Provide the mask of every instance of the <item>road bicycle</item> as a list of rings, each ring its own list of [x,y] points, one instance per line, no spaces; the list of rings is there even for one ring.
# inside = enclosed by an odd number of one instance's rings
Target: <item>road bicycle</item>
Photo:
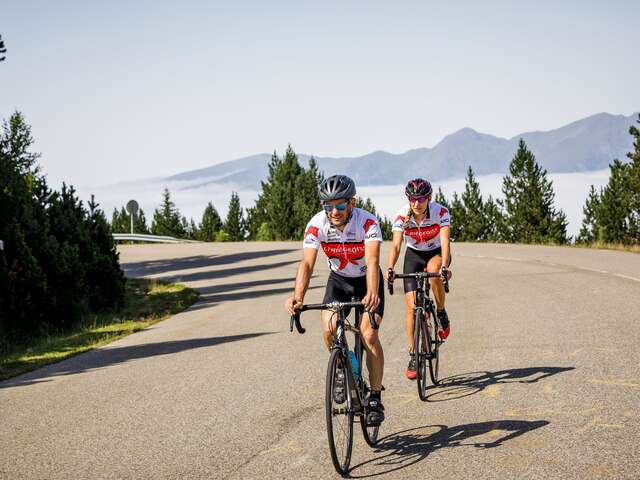
[[[372,447],[378,442],[379,424],[369,424],[367,420],[368,414],[368,396],[370,391],[362,367],[365,350],[359,329],[363,311],[363,304],[352,297],[352,302],[332,302],[324,304],[314,304],[304,305],[291,316],[290,332],[295,324],[298,333],[303,334],[305,330],[300,323],[300,313],[309,310],[332,310],[337,317],[327,370],[325,394],[325,406],[328,440],[332,461],[336,471],[342,475],[347,475],[350,463],[353,443],[353,425],[358,417],[366,443]],[[353,326],[346,317],[345,310],[351,308],[355,309],[355,320]],[[354,349],[350,350],[346,332],[354,333]],[[377,328],[377,323],[373,314],[368,314],[373,328]]]
[[[416,372],[418,392],[421,400],[426,402],[427,396],[427,363],[432,383],[437,386],[439,380],[438,376],[441,356],[440,348],[444,341],[438,337],[438,331],[442,328],[436,314],[435,301],[429,296],[430,288],[428,278],[442,278],[441,273],[423,272],[404,274],[390,274],[388,278],[388,289],[391,296],[394,292],[393,283],[394,279],[413,278],[417,281],[414,302],[414,314],[413,355],[416,360]],[[444,283],[445,293],[449,292],[448,274],[446,273]]]

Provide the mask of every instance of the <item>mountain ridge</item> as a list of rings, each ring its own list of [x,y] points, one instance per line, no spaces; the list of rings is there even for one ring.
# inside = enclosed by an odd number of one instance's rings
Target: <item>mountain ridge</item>
[[[540,164],[551,173],[592,171],[604,169],[616,158],[624,160],[627,152],[633,149],[633,139],[628,133],[629,126],[637,124],[638,112],[628,116],[602,112],[575,121],[552,130],[523,132],[510,138],[497,137],[491,134],[479,132],[470,127],[465,127],[447,135],[433,147],[419,147],[397,154],[380,150],[353,157],[315,157],[319,167],[327,176],[337,173],[344,173],[352,176],[358,185],[390,185],[404,183],[408,177],[423,176],[435,181],[445,178],[459,178],[464,176],[469,165],[477,175],[505,173],[522,137]],[[176,174],[165,179],[169,181],[202,181],[187,188],[193,188],[214,183],[232,183],[241,188],[259,189],[260,185],[268,176],[268,164],[272,154],[262,153]],[[299,160],[305,167],[312,155],[298,154]]]

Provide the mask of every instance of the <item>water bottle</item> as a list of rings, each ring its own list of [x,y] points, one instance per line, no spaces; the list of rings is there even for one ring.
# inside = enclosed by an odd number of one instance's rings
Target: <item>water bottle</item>
[[[360,368],[356,357],[354,352],[350,351],[350,356],[355,379],[357,381],[359,380],[360,374]]]

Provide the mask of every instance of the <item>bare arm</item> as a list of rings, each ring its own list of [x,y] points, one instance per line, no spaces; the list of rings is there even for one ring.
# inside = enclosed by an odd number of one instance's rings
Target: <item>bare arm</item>
[[[392,270],[394,269],[399,256],[403,239],[403,232],[399,231],[394,231],[393,234],[392,244],[389,255],[388,262],[388,269]]]
[[[440,235],[442,258],[442,266],[448,268],[449,264],[450,256],[450,226],[446,226],[440,229]]]
[[[297,308],[302,305],[316,261],[318,250],[313,248],[303,248],[303,257],[299,265],[295,284],[294,295],[286,300],[285,304],[285,308],[289,314],[293,314]]]
[[[365,261],[367,268],[367,293],[362,301],[366,310],[374,310],[377,306],[380,300],[378,294],[379,272],[379,262],[380,246],[381,242],[377,241],[371,241],[365,244]]]

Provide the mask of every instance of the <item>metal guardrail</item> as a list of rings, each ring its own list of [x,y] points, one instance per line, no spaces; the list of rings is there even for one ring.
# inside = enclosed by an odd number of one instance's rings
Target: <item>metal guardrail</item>
[[[181,239],[169,236],[161,236],[141,234],[135,234],[113,233],[114,240],[119,241],[139,241],[144,242],[167,243],[201,243],[197,241],[191,240]]]

